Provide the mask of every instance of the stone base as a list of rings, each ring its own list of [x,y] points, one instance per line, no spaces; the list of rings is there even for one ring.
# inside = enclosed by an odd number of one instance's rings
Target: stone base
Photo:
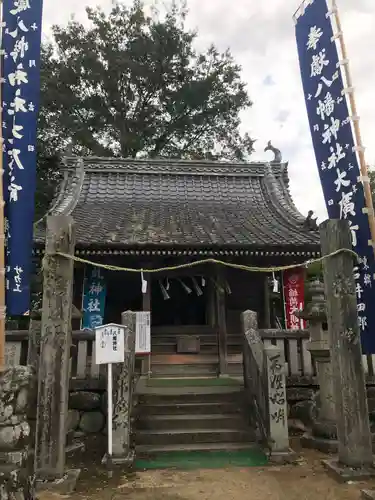
[[[309,433],[305,433],[300,439],[302,447],[310,449],[314,449],[327,454],[336,454],[338,450],[338,441],[326,438],[313,436],[313,435]]]
[[[36,479],[36,493],[46,492],[46,491],[63,495],[69,495],[73,493],[76,487],[77,482],[81,471],[80,469],[71,469],[66,471],[63,477],[58,479],[52,480]]]
[[[78,451],[83,452],[85,451],[85,444],[82,442],[77,440],[73,440],[73,441],[70,445],[66,446],[65,451],[68,456],[68,454],[70,455]]]
[[[335,423],[331,421],[323,420],[315,420],[312,425],[312,429],[311,430],[313,435],[320,438],[331,440],[337,440],[337,427]]]
[[[375,490],[362,490],[361,493],[361,499],[364,500],[375,500]]]
[[[291,449],[287,449],[289,450],[281,451],[273,451],[270,455],[268,450],[264,452],[268,457],[269,455],[268,461],[270,465],[276,464],[278,465],[295,463],[298,458],[298,454]]]
[[[113,456],[113,455],[109,457],[107,453],[104,456],[102,460],[102,464],[106,465],[108,469],[111,469],[117,467],[128,469],[128,470],[132,468],[135,460],[135,450],[130,450],[128,454],[129,455],[118,457],[120,456]]]
[[[19,468],[13,464],[0,464],[0,494],[1,500],[6,499],[35,499],[35,478],[29,469],[25,467]]]
[[[371,467],[359,469],[354,469],[340,464],[337,459],[329,460],[322,460],[322,464],[324,465],[328,472],[332,474],[334,478],[342,482],[355,481],[360,481],[375,477],[375,468]]]

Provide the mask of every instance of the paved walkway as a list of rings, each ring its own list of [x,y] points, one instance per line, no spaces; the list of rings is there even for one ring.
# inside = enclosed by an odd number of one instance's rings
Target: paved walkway
[[[103,468],[85,468],[82,462],[83,473],[76,492],[71,496],[62,497],[74,500],[246,500],[327,500],[359,500],[361,488],[375,488],[375,481],[349,484],[340,484],[329,477],[319,462],[323,456],[314,452],[306,452],[299,464],[280,467],[240,468],[192,471],[185,472],[172,470],[138,472],[129,476],[117,475],[110,479]],[[60,498],[49,494],[39,496],[40,500],[51,500]]]

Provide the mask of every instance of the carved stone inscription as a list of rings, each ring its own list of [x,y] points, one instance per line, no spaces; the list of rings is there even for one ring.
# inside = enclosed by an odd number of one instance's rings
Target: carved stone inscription
[[[287,408],[286,393],[285,362],[283,353],[275,347],[270,347],[266,349],[266,363],[268,384],[269,416],[270,435],[272,446],[274,451],[287,449],[289,445],[288,440]]]

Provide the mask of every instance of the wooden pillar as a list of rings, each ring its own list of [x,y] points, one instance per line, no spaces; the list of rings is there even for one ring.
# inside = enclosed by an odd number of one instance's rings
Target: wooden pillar
[[[226,312],[225,287],[224,273],[222,269],[218,268],[217,271],[216,303],[217,309],[217,322],[218,332],[219,354],[219,375],[223,375],[227,374],[228,370],[227,363],[227,335]]]
[[[142,309],[145,313],[147,311],[151,312],[151,273],[144,273],[144,278],[147,282],[147,286],[146,293],[142,293]],[[142,375],[151,376],[151,354],[143,358],[142,363],[142,368],[141,366]]]
[[[269,329],[271,328],[271,298],[269,286],[268,276],[267,273],[264,277],[264,328]]]
[[[215,328],[216,324],[217,324],[216,319],[216,289],[213,281],[210,279],[208,282],[207,287],[208,291],[206,316],[207,324],[213,328]]]
[[[373,461],[371,435],[370,431],[365,379],[362,363],[362,357],[360,335],[357,314],[357,306],[353,268],[353,256],[348,253],[342,252],[334,256],[327,258],[324,262],[324,281],[327,300],[327,314],[336,411],[338,443],[338,463],[336,468],[350,468],[360,471],[372,468]],[[323,254],[327,255],[340,249],[351,249],[351,237],[347,220],[326,220],[320,227],[321,244]]]
[[[69,216],[49,216],[47,220],[47,230],[45,256],[43,260],[43,298],[41,328],[40,357],[38,375],[38,401],[34,465],[37,476],[41,479],[56,479],[64,477],[65,466],[66,425],[68,406],[69,376],[69,364],[70,356],[73,274],[74,264],[73,260],[56,255],[56,251],[74,255],[75,235],[73,219]]]

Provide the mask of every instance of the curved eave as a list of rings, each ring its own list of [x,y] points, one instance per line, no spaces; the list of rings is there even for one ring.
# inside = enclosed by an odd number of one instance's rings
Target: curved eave
[[[102,246],[82,247],[77,246],[75,249],[75,255],[80,257],[87,256],[188,256],[210,257],[217,256],[228,256],[239,257],[243,256],[262,257],[294,257],[300,259],[306,257],[317,257],[321,254],[319,245],[313,245],[266,247],[229,247],[209,248],[204,246],[200,247],[181,247],[155,246],[133,247],[125,248],[120,245],[113,245],[110,247],[103,245]],[[33,253],[36,255],[44,255],[44,247],[41,243],[35,245]]]

